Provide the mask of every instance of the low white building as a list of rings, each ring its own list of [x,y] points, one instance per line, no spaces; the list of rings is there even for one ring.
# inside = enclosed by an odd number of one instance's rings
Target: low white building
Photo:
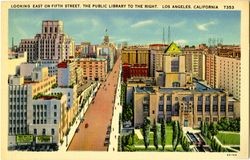
[[[63,139],[64,134],[65,134],[68,127],[67,122],[68,117],[67,116],[67,99],[66,95],[60,94],[55,94],[53,95],[42,95],[37,99],[33,99],[32,103],[32,107],[30,110],[31,114],[32,113],[30,118],[32,123],[29,124],[28,127],[29,134],[31,134],[35,136],[50,136],[52,137],[50,142],[48,143],[55,143],[59,144],[60,140]]]
[[[75,85],[71,88],[72,87],[60,87],[52,88],[51,90],[51,94],[56,94],[61,93],[65,95],[66,95],[67,99],[66,104],[66,106],[68,110],[68,124],[74,120],[72,119],[76,116],[79,106],[78,108],[77,99],[77,85]]]

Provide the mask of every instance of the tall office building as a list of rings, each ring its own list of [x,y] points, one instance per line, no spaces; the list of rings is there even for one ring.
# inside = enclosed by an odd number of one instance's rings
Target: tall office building
[[[204,49],[198,49],[194,47],[186,47],[182,49],[185,56],[185,60],[186,70],[187,72],[191,72],[194,78],[200,79],[201,80],[205,80],[205,53]]]
[[[218,78],[218,88],[222,88],[226,90],[229,94],[232,94],[235,98],[240,99],[240,88],[241,82],[241,66],[240,59],[238,58],[231,58],[216,56],[217,62],[216,70]]]
[[[74,51],[75,51],[73,39],[68,36],[68,35],[64,33],[63,26],[63,22],[59,20],[46,20],[42,22],[42,32],[38,34],[32,39],[22,39],[19,45],[20,49],[21,52],[25,51],[28,53],[27,57],[27,61],[30,62],[46,59],[54,59],[61,60],[68,59],[72,56],[74,56]]]
[[[155,77],[155,72],[158,71],[162,71],[163,67],[162,65],[163,55],[164,52],[167,47],[167,45],[163,44],[152,44],[150,45],[149,46],[149,47],[151,51],[150,56],[150,60],[151,62],[149,68],[149,74],[151,77]]]
[[[122,56],[122,61],[123,65],[125,63],[133,65],[136,64],[147,64],[145,65],[149,66],[150,60],[149,61],[150,56],[150,52],[151,52],[148,46],[132,46],[128,47],[124,47],[121,52]]]
[[[227,91],[228,91],[228,93],[233,95],[235,99],[240,99],[240,90],[241,70],[241,66],[240,60],[239,58],[235,58],[223,57],[213,54],[207,54],[206,57],[206,80],[208,84],[212,87],[217,88],[221,88]]]

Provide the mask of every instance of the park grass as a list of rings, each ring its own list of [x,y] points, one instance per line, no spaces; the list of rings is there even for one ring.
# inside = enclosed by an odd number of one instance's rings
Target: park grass
[[[170,125],[166,125],[166,145],[172,145],[172,132],[173,132],[172,130],[172,126]],[[143,139],[138,139],[137,135],[135,133],[134,141],[135,139],[135,145],[144,145],[144,143]],[[153,145],[154,143],[154,139],[153,137],[154,133],[152,132],[150,132],[150,138],[149,142],[150,140],[150,145]],[[160,146],[161,142],[161,134],[159,131],[159,136],[158,143]],[[142,131],[142,129],[140,130],[143,135]]]
[[[220,141],[223,145],[240,145],[240,134],[236,133],[227,133],[219,132],[216,136]]]

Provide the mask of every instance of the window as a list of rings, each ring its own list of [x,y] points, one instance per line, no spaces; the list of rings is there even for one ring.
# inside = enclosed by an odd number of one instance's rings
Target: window
[[[51,131],[51,135],[54,135],[55,133],[55,131],[52,127]]]
[[[54,109],[57,109],[57,105],[54,105]]]
[[[33,105],[33,110],[35,110],[36,109],[36,105]]]
[[[178,57],[174,58],[173,58],[171,62],[171,72],[178,72],[179,70],[179,62]]]
[[[197,108],[197,112],[202,112],[202,105],[198,105]]]
[[[43,129],[42,132],[43,135],[46,135],[46,129]]]
[[[213,101],[217,101],[218,98],[215,96],[213,97]]]
[[[44,124],[47,124],[46,118],[44,121]]]
[[[159,111],[163,111],[164,109],[163,105],[159,105]]]
[[[219,120],[217,118],[213,118],[213,122],[217,122]]]
[[[37,135],[37,129],[34,129],[34,135]]]
[[[55,118],[54,123],[55,124],[57,124],[57,120]]]
[[[147,105],[143,105],[143,112],[148,112],[149,110],[149,106]]]
[[[221,105],[220,111],[223,112],[225,112],[226,108],[226,106],[225,105]]]
[[[33,120],[33,124],[36,124],[36,122],[37,121]]]
[[[218,112],[218,106],[217,105],[213,105],[213,112]]]
[[[208,96],[206,96],[206,101],[210,101],[210,97]]]
[[[167,96],[167,101],[170,101],[171,100],[171,96]]]
[[[156,112],[153,110],[152,113],[153,114]]]
[[[230,112],[234,112],[234,108],[233,104],[229,104],[231,105],[228,105],[228,111]]]
[[[210,105],[205,105],[205,112],[210,112]]]
[[[199,96],[198,99],[198,101],[202,101],[202,96]]]
[[[224,97],[223,95],[221,98],[221,101],[225,101],[226,99],[225,95]]]
[[[57,116],[57,112],[54,112],[54,117],[56,117]]]
[[[167,111],[172,111],[172,109],[171,105],[167,105],[166,108]]]

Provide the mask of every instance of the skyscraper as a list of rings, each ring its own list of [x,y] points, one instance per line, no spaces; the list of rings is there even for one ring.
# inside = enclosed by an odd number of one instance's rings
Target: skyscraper
[[[74,56],[74,43],[73,39],[68,36],[68,35],[64,33],[63,26],[63,22],[59,20],[46,20],[42,22],[42,33],[38,34],[32,39],[22,39],[19,45],[20,49],[20,51],[27,51],[28,55],[27,56],[27,61],[29,62],[33,62],[38,60],[49,59],[55,59],[60,61],[66,59],[67,59],[72,56]]]

